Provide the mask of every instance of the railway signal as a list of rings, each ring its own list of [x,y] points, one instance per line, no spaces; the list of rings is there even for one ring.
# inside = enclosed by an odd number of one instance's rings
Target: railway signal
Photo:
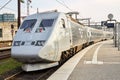
[[[14,30],[14,26],[15,25],[11,24],[11,31],[12,39],[13,41],[13,36]]]

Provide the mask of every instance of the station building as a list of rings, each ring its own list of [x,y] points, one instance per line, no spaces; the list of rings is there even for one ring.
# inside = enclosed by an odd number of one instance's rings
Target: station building
[[[6,14],[0,14],[0,41],[7,41],[12,40],[14,36],[17,31],[17,20],[16,22],[14,14],[8,14],[4,13]]]

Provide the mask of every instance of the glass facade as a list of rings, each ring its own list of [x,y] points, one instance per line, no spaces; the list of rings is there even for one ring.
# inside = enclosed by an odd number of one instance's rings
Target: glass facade
[[[4,22],[11,21],[15,21],[15,15],[13,14],[0,14],[0,22]]]
[[[0,16],[0,22],[4,21],[3,20],[1,13]]]

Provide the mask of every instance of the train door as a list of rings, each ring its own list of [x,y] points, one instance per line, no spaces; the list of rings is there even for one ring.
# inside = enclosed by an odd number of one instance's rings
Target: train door
[[[69,49],[70,45],[69,34],[69,29],[67,23],[68,22],[64,20],[66,19],[61,19],[60,22],[60,30],[58,39],[59,41],[59,50],[62,51]]]

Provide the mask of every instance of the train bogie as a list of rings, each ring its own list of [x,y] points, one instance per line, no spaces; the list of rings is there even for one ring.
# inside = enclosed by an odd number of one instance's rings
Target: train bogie
[[[26,64],[22,65],[22,69],[25,71],[34,71],[41,70],[53,67],[58,65],[58,62],[46,63],[41,62],[41,63],[28,64]]]

